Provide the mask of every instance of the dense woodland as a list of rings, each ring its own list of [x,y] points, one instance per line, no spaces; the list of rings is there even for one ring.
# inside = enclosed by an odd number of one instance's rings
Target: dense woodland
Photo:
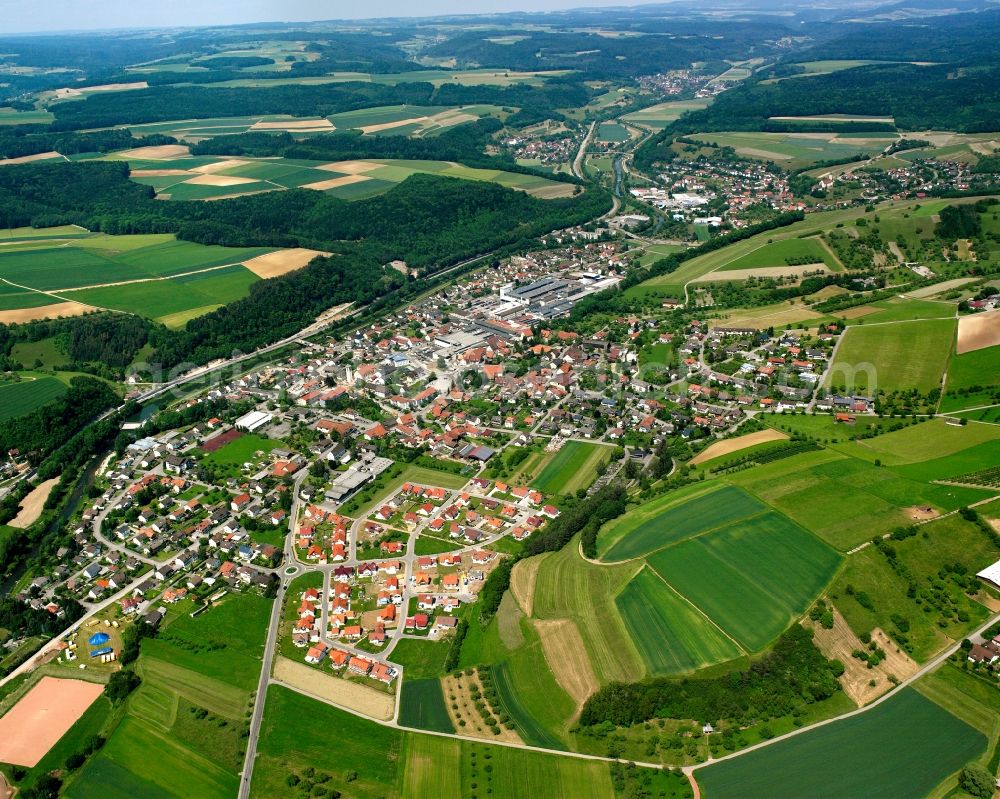
[[[117,395],[105,381],[83,376],[72,378],[68,392],[56,400],[28,414],[0,422],[0,451],[18,449],[36,464],[64,444],[73,434],[80,430],[105,411],[118,405],[120,401]]]
[[[721,721],[742,726],[790,715],[799,716],[805,706],[830,697],[841,689],[838,678],[845,668],[840,662],[827,660],[812,642],[812,632],[794,624],[778,641],[772,650],[758,660],[747,671],[735,671],[720,677],[703,679],[654,678],[635,683],[609,683],[587,699],[580,717],[580,727],[585,728],[609,723],[618,727],[626,727],[656,718],[689,719],[717,724]]]

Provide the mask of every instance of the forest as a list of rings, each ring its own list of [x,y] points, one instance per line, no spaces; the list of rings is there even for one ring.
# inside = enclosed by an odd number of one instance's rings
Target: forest
[[[784,633],[771,650],[747,669],[712,678],[654,678],[635,683],[609,683],[588,698],[583,708],[579,723],[581,728],[610,724],[617,727],[626,727],[657,718],[691,719],[716,724],[723,721],[740,727],[789,715],[799,715],[805,706],[831,697],[841,689],[838,678],[845,668],[837,661],[827,660],[813,643],[811,632],[796,624]]]
[[[86,133],[67,132],[63,133],[49,132],[46,125],[20,125],[0,127],[0,158],[16,158],[53,151],[66,155],[85,153],[104,153],[138,147],[176,144],[176,138],[157,134],[134,138],[128,130],[119,129]]]
[[[912,130],[935,129],[971,132],[995,130],[998,125],[997,105],[1000,101],[1000,67],[986,64],[966,68],[957,73],[952,65],[883,64],[858,67],[831,73],[808,76],[773,83],[749,82],[723,93],[707,108],[687,113],[666,130],[673,134],[729,130],[765,130],[770,117],[835,114],[892,117],[899,128]]]

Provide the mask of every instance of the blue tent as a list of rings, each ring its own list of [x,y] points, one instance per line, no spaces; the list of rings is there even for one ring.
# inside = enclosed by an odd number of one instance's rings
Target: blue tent
[[[110,640],[110,636],[106,633],[102,632],[97,632],[88,639],[88,644],[92,646],[99,646],[105,644]]]

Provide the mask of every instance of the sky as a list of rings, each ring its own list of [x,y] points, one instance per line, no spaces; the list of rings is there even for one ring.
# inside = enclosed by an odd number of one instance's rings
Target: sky
[[[0,0],[0,33],[12,33],[152,27],[192,26],[280,21],[298,22],[302,21],[496,12],[561,10],[588,6],[637,5],[645,0],[370,0],[362,3],[331,0]]]

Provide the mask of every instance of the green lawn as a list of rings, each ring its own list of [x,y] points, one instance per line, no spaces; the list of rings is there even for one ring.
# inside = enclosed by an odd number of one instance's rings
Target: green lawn
[[[984,750],[986,737],[912,689],[907,689],[865,714],[830,724],[764,748],[695,772],[705,799],[840,799],[863,796],[873,799],[926,796],[937,784]]]
[[[826,383],[829,386],[846,386],[848,391],[872,395],[877,391],[903,391],[915,389],[924,394],[939,387],[953,346],[956,324],[955,319],[940,319],[886,324],[875,327],[851,326],[845,333]]]
[[[831,580],[841,560],[836,552],[807,531],[781,514],[771,512],[741,521],[659,551],[647,560],[665,581],[749,651],[759,651],[771,642],[796,618],[800,615]]]
[[[255,454],[259,451],[267,453],[278,446],[279,442],[260,436],[252,434],[245,434],[240,437],[231,441],[215,451],[205,456],[205,461],[221,466],[241,466],[245,463],[254,460]]]
[[[627,628],[642,656],[650,675],[675,675],[694,671],[704,666],[725,662],[740,657],[743,653],[737,645],[688,602],[665,583],[656,572],[646,567],[630,581],[615,600]]]
[[[681,492],[668,493],[612,521],[602,532],[602,558],[607,561],[622,561],[648,555],[662,548],[699,534],[764,512],[768,507],[738,487],[721,485],[717,483],[706,492],[703,486]],[[693,498],[686,498],[697,492]]]
[[[611,448],[600,444],[591,444],[573,440],[565,443],[547,464],[539,476],[532,481],[532,486],[547,494],[571,494],[582,488],[588,488],[597,477],[597,470],[602,463],[606,464],[611,458]]]

